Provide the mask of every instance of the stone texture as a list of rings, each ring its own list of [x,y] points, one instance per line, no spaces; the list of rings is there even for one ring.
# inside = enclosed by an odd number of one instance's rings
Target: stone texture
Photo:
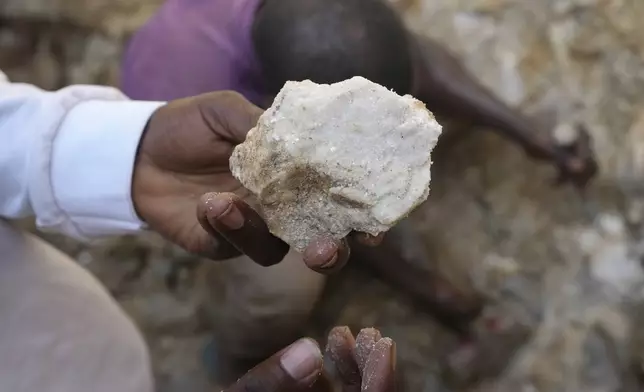
[[[425,200],[429,194],[431,155],[442,129],[423,103],[408,95],[402,96],[359,76],[339,83],[319,85],[310,81],[287,82],[275,99],[274,103],[260,118],[257,126],[250,130],[245,142],[235,148],[230,161],[231,172],[248,189],[258,196],[265,218],[271,232],[301,252],[312,240],[324,236],[340,240],[353,230],[376,235],[386,231]]]
[[[570,189],[553,189],[548,184],[555,174],[550,167],[529,162],[517,149],[493,135],[472,133],[449,151],[439,144],[433,154],[432,192],[427,203],[411,214],[433,258],[427,262],[457,284],[478,290],[491,300],[480,326],[489,317],[527,327],[527,338],[490,331],[485,343],[517,353],[509,360],[489,356],[488,368],[468,369],[461,374],[479,373],[478,380],[455,387],[445,373],[443,361],[456,345],[454,338],[400,294],[353,266],[331,280],[310,329],[320,337],[329,325],[349,324],[355,332],[364,326],[376,326],[397,342],[398,366],[408,391],[448,392],[455,391],[642,391],[636,377],[644,375],[644,304],[639,263],[644,235],[644,166],[641,154],[644,138],[644,2],[636,0],[391,0],[414,30],[434,38],[451,48],[480,80],[509,103],[551,123],[562,124],[580,120],[588,125],[601,166],[601,177],[589,190],[584,201]],[[0,3],[0,65],[15,80],[30,81],[52,89],[72,82],[116,84],[123,39],[152,12],[160,0],[56,0],[9,0]],[[167,269],[183,256],[157,238],[114,240],[87,248],[61,237],[46,237],[95,272],[121,299],[143,326],[152,350],[160,391],[209,391],[198,373],[199,338],[193,317],[182,324],[194,287],[190,274],[180,281],[181,301],[168,300],[163,308],[172,318],[140,310],[149,298],[149,311],[158,307],[160,294],[171,296],[162,284]],[[136,279],[137,259],[147,254],[151,261],[145,272]]]

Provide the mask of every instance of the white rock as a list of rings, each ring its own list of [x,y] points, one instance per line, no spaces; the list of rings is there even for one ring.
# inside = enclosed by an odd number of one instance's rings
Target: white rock
[[[230,160],[231,172],[241,183],[258,197],[264,217],[272,233],[301,252],[311,240],[321,236],[329,236],[338,240],[354,230],[376,235],[387,230],[429,197],[431,153],[436,144],[442,128],[421,102],[408,95],[402,97],[384,87],[358,76],[345,81],[329,85],[319,85],[309,81],[286,83],[271,106],[260,118],[257,126],[248,133],[246,141],[236,147]]]

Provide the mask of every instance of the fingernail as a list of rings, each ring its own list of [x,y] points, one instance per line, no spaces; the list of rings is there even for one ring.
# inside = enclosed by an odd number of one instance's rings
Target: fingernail
[[[324,269],[333,267],[336,263],[338,259],[338,252],[334,253],[332,257],[322,264],[319,268]]]
[[[378,341],[381,340],[381,333],[377,330],[373,328],[363,328],[359,333],[356,339],[356,346],[355,350],[357,359],[359,363],[359,367],[363,368],[366,364],[368,358],[375,346]]]
[[[208,208],[211,216],[219,223],[231,230],[236,230],[241,228],[244,224],[244,218],[240,210],[235,205],[233,199],[217,198],[212,198],[208,204]]]
[[[338,260],[338,244],[330,238],[321,238],[315,240],[310,246],[306,248],[304,256],[306,260],[310,260],[321,261],[315,268],[324,269],[332,267]]]
[[[395,346],[393,341],[388,338],[382,338],[375,344],[374,348],[367,361],[363,370],[362,387],[361,391],[392,390],[395,382],[393,376],[393,371],[395,371]]]
[[[319,372],[322,364],[322,355],[318,346],[311,339],[300,339],[289,348],[282,356],[280,362],[283,369],[296,381],[302,381]]]

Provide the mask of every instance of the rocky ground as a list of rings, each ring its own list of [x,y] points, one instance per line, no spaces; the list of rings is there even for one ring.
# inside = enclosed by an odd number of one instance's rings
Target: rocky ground
[[[330,325],[377,326],[397,341],[400,366],[407,391],[637,391],[644,368],[644,338],[638,313],[644,305],[643,239],[644,197],[644,39],[644,2],[636,0],[394,0],[413,29],[440,40],[461,56],[469,68],[500,96],[549,125],[580,121],[588,125],[602,169],[599,178],[586,195],[548,185],[555,175],[550,167],[529,162],[520,151],[494,135],[474,132],[451,150],[439,152],[429,202],[412,218],[424,234],[435,265],[461,287],[483,293],[491,303],[478,324],[489,353],[484,360],[467,365],[467,352],[454,356],[454,338],[392,289],[354,267],[331,281],[312,323],[311,333],[319,335]],[[126,37],[152,13],[160,0],[4,0],[0,5],[0,65],[15,81],[28,81],[50,89],[73,83],[117,84],[119,56]],[[163,282],[174,262],[181,261],[198,265],[198,261],[151,236],[106,241],[89,248],[55,236],[46,236],[101,278],[145,332],[151,346],[160,391],[207,391],[207,382],[200,366],[200,349],[208,334],[196,311],[204,264],[179,277],[177,294],[168,292]]]

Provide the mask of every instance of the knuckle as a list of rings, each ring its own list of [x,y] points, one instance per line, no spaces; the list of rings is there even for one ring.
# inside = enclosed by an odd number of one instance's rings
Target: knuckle
[[[217,92],[214,94],[218,94],[218,99],[226,105],[237,105],[243,102],[246,102],[245,98],[238,92],[229,90]]]

